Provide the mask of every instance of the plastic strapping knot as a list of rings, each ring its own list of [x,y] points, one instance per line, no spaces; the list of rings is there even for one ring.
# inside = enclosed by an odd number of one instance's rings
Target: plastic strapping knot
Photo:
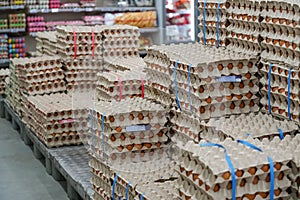
[[[271,87],[272,73],[271,75],[273,64],[270,64],[268,72],[268,110],[270,114],[272,113],[271,104]]]
[[[287,98],[288,104],[288,116],[291,121],[291,100],[290,95],[291,97],[291,90],[290,92],[291,88],[291,77],[293,69],[292,67],[289,71],[288,78],[288,98],[287,96],[288,100]]]

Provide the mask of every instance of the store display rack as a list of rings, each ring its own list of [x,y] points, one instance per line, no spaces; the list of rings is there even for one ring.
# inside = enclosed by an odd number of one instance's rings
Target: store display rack
[[[45,167],[48,174],[53,176],[56,181],[65,181],[67,186],[65,188],[69,198],[72,200],[91,200],[93,191],[92,192],[90,181],[91,175],[89,171],[89,167],[88,163],[90,159],[87,151],[84,146],[65,146],[67,147],[49,149],[45,146],[29,128],[26,124],[24,124],[18,115],[14,112],[5,99],[0,97],[0,117],[3,118],[5,117],[8,121],[11,121],[13,129],[19,131],[20,136],[24,143],[32,148],[35,158],[40,160],[45,163]]]

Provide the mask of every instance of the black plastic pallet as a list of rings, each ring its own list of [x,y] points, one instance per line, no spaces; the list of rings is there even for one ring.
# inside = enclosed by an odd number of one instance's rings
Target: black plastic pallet
[[[22,139],[26,145],[32,147],[33,153],[35,157],[43,162],[47,172],[50,175],[57,181],[61,182],[65,182],[66,187],[65,188],[69,198],[72,200],[91,200],[93,192],[90,180],[91,177],[90,170],[88,163],[90,159],[87,151],[84,146],[70,146],[48,149],[30,129],[27,125],[23,123],[19,116],[14,112],[5,99],[0,99],[0,117],[5,118],[9,121],[11,121],[13,129],[18,130]]]

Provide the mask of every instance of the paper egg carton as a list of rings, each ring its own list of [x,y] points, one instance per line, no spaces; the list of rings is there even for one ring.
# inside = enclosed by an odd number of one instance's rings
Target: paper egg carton
[[[67,59],[69,60],[64,60],[63,65],[64,69],[67,70],[72,71],[80,69],[88,70],[89,69],[99,71],[103,70],[103,62],[102,60],[84,59],[75,59],[77,60],[71,59]]]
[[[123,71],[119,71],[113,72],[115,71],[108,72],[98,73],[98,79],[96,93],[98,99],[106,100],[110,101],[111,100],[115,100],[117,101],[121,99],[129,98],[137,96],[142,97],[143,88],[145,84],[144,81],[147,75],[143,72],[135,69],[133,70],[127,71],[121,72]]]
[[[81,91],[83,92],[91,90],[95,90],[95,89],[97,85],[95,81],[79,81],[77,82],[71,82],[67,83],[66,87],[68,92],[81,92]]]
[[[293,135],[297,133],[298,127],[296,123],[291,121],[285,120],[279,120],[274,118],[270,115],[259,112],[260,113],[254,113],[237,115],[233,115],[228,118],[222,117],[218,119],[211,118],[207,123],[202,122],[203,131],[200,135],[200,138],[208,140],[212,140],[217,139],[223,141],[229,137],[235,140],[240,139],[245,139],[249,137],[261,140],[265,138],[270,139],[280,135],[279,129],[281,129],[284,135]]]
[[[229,34],[229,32],[227,28],[229,24],[228,23],[228,18],[229,16],[228,9],[230,5],[230,1],[224,0],[219,1],[217,0],[207,0],[209,1],[202,0],[198,0],[199,4],[199,9],[198,7],[199,12],[200,12],[198,17],[199,23],[199,29],[201,30],[198,36],[201,43],[204,44],[204,34],[206,37],[206,43],[210,45],[217,45],[216,35],[217,33],[217,17],[218,3],[220,3],[219,28],[220,47],[221,46],[226,46],[226,39]],[[204,14],[203,16],[204,10],[206,13],[205,18],[205,22],[204,19]],[[204,31],[204,25],[206,28],[205,34]],[[204,3],[207,2],[206,7],[205,7]]]
[[[36,36],[37,45],[36,46],[37,51],[42,55],[42,54],[47,55],[56,55],[57,53],[57,43],[56,32],[54,31],[50,31],[52,32],[38,32]]]
[[[96,82],[97,80],[97,72],[94,71],[96,70],[88,69],[78,69],[76,70],[65,70],[66,81],[67,83],[72,82],[88,81],[92,82]]]
[[[178,180],[178,188],[181,199],[189,198],[192,199],[214,199],[231,198],[232,192],[231,177],[228,166],[225,159],[224,150],[217,147],[202,147],[191,141],[185,144],[178,143],[179,151],[177,161],[177,165],[176,170],[180,176]],[[286,191],[291,184],[287,176],[291,171],[287,165],[293,157],[289,154],[286,154],[280,151],[275,147],[267,147],[263,148],[263,153],[252,149],[229,139],[224,140],[226,141],[218,143],[225,147],[234,166],[237,183],[236,196],[240,198],[252,197],[250,199],[261,198],[265,199],[269,197],[270,186],[269,177],[269,168],[268,155],[272,158],[274,163],[275,185],[275,199],[285,198],[286,199],[290,196]],[[263,145],[260,141],[248,139],[249,142],[261,148]]]

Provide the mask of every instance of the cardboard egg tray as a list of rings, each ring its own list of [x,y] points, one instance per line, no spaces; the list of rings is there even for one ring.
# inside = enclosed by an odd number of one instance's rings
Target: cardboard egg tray
[[[138,96],[138,97],[142,97],[143,93],[144,81],[146,75],[144,72],[140,71],[134,69],[134,70],[127,71],[121,72],[123,71],[118,71],[116,72],[112,71],[108,72],[98,73],[98,80],[97,84],[96,95],[98,99],[105,100],[109,101],[114,100],[118,101],[126,98],[130,98]]]
[[[199,142],[199,133],[201,132],[200,121],[200,120],[191,113],[184,112],[180,112],[176,110],[173,110],[172,112],[174,116],[171,120],[174,126],[172,128],[174,132],[173,135],[172,139],[174,142],[179,141],[187,142],[191,140]]]
[[[270,191],[270,172],[268,159],[268,155],[272,158],[274,165],[275,184],[274,191],[274,199],[288,199],[289,195],[287,189],[292,185],[287,175],[292,171],[287,165],[293,157],[289,154],[285,154],[275,147],[264,146],[260,141],[248,139],[247,141],[264,150],[261,152],[257,151],[229,139],[224,140],[226,141],[218,143],[226,148],[232,163],[234,167],[237,184],[236,191],[236,197],[241,199],[245,198],[252,199],[270,199],[269,193]],[[177,184],[179,194],[181,199],[219,199],[232,198],[232,187],[231,174],[225,158],[224,150],[217,147],[201,147],[192,141],[185,144],[178,142],[179,152],[176,159],[177,164],[176,169],[180,177]]]
[[[231,6],[228,10],[229,14],[229,22],[230,24],[228,28],[229,34],[227,43],[229,49],[245,52],[256,55],[261,53],[261,47],[260,43],[261,41],[260,36],[261,28],[259,18],[260,20],[260,6],[259,1],[255,1],[245,0],[241,1],[235,0],[230,2]]]
[[[61,67],[61,63],[60,58],[54,57],[42,56],[44,57],[26,58],[14,59],[11,61],[10,68],[11,73],[14,73],[16,78],[15,80],[18,84],[24,94],[32,95],[41,94],[45,94],[49,93],[65,91],[64,75]]]
[[[81,81],[79,82],[71,82],[67,83],[66,87],[68,92],[85,92],[91,90],[95,90],[95,89],[97,85],[95,81]]]
[[[56,50],[57,43],[56,32],[54,31],[50,31],[52,32],[38,32],[36,36],[37,45],[36,46],[37,52],[41,55],[56,55],[57,53],[57,48]]]
[[[300,121],[299,94],[299,70],[295,69],[291,72],[290,81],[290,97],[288,95],[288,80],[290,67],[289,69],[286,65],[282,65],[272,64],[271,76],[272,75],[270,84],[271,106],[272,114],[281,117],[285,118],[289,118],[288,111],[288,98],[290,98],[290,104],[291,119],[298,122]],[[261,77],[260,82],[262,85],[261,93],[262,97],[261,102],[263,106],[263,111],[269,112],[268,100],[269,80],[268,74],[270,65],[270,63],[262,61],[262,68],[260,69]]]
[[[71,60],[67,60],[63,61],[63,67],[65,71],[72,71],[70,72],[81,70],[81,69],[86,70],[92,70],[97,71],[97,72],[102,70],[103,68],[103,62],[102,60],[84,59],[79,59],[73,60],[75,59],[69,59]]]
[[[145,60],[139,57],[130,57],[126,56],[128,57],[107,58],[104,59],[105,70],[112,71],[122,71],[135,70],[144,71],[145,67],[146,69],[146,65]]]
[[[158,195],[166,194],[171,197],[176,197],[175,189],[173,185],[174,181],[174,172],[173,168],[175,163],[171,161],[169,157],[165,154],[163,154],[159,157],[147,162],[132,163],[126,162],[119,165],[109,165],[93,156],[89,164],[91,168],[92,175],[91,182],[93,186],[94,192],[95,190],[94,199],[107,199],[107,200],[112,198],[112,186],[117,173],[118,175],[115,183],[114,192],[114,197],[118,199],[121,198],[126,198],[126,188],[128,188],[129,199],[133,199],[140,198],[142,194],[144,194],[143,199],[157,199]]]
[[[207,123],[203,122],[202,124],[203,130],[200,135],[200,138],[207,140],[212,140],[217,139],[223,141],[229,137],[234,140],[241,139],[245,139],[249,137],[261,140],[265,138],[270,139],[280,135],[279,129],[281,129],[284,135],[293,135],[297,133],[298,127],[295,122],[290,121],[286,120],[279,120],[274,118],[270,115],[259,112],[256,114],[254,113],[237,115],[233,115],[228,118],[222,117],[218,119],[211,118]]]
[[[204,44],[204,35],[206,38],[206,44],[213,45],[217,45],[216,35],[217,33],[217,26],[219,26],[219,31],[220,46],[226,46],[226,38],[227,38],[229,34],[228,27],[229,26],[228,19],[229,16],[228,9],[230,5],[230,1],[226,0],[207,0],[209,1],[203,0],[198,0],[199,4],[199,17],[198,15],[200,33],[198,35],[199,39],[202,44]],[[218,3],[220,3],[219,20],[219,25],[217,23],[217,17]],[[204,12],[206,12],[205,19],[204,21]],[[207,2],[206,7],[205,7],[204,3]],[[205,26],[205,31],[204,29]]]
[[[0,95],[4,95],[5,93],[6,88],[6,84],[5,79],[9,77],[9,69],[0,69]]]
[[[36,96],[29,96],[27,106],[28,111],[32,115],[27,115],[24,120],[43,142],[49,147],[56,147],[65,145],[78,144],[82,144],[78,133],[79,130],[88,131],[87,122],[84,120],[88,117],[88,112],[78,106],[80,105],[73,105],[71,96],[63,94],[50,94],[52,95]]]
[[[262,59],[277,64],[285,64],[295,68],[295,69],[299,69],[300,65],[299,54],[300,56],[300,34],[299,36],[300,28],[300,5],[299,1],[288,0],[290,1],[261,1],[261,14],[263,21],[261,22],[262,32],[261,34],[264,39],[262,43],[264,50],[261,55]]]

